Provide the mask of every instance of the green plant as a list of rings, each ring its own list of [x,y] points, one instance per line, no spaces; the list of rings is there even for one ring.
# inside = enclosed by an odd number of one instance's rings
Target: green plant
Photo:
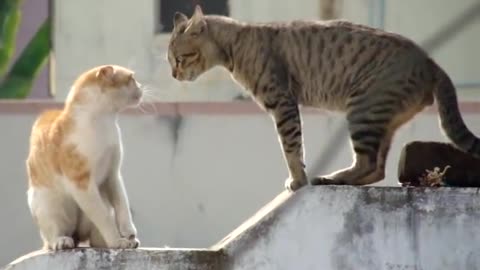
[[[21,18],[21,13],[20,8],[23,0],[0,0],[0,77],[0,99],[10,98],[11,99],[23,99],[27,97],[31,91],[33,84],[38,73],[43,67],[47,61],[50,51],[51,20],[47,17],[14,63],[9,71],[6,70],[14,54],[16,45],[15,40]]]

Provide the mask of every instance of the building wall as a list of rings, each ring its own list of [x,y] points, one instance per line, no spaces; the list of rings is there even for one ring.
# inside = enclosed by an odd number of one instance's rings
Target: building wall
[[[149,86],[158,101],[228,101],[245,94],[240,91],[240,87],[233,83],[228,73],[222,68],[216,68],[202,76],[194,83],[179,83],[172,78],[166,56],[169,34],[155,34],[156,0],[130,1],[107,0],[100,2],[93,0],[64,0],[54,1],[55,15],[55,79],[57,99],[63,101],[71,83],[79,72],[95,65],[110,63],[125,65],[135,69],[140,79]],[[357,22],[377,26],[384,25],[385,29],[400,33],[423,45],[436,33],[464,15],[465,11],[471,10],[479,5],[477,0],[452,1],[448,0],[398,1],[386,0],[384,22],[380,24],[377,19],[382,14],[378,8],[378,0],[344,0],[339,2],[340,17]],[[480,15],[463,29],[454,31],[454,35],[437,49],[431,51],[432,55],[446,69],[456,82],[467,82],[476,81],[478,76],[477,68],[480,58],[476,48],[480,47]],[[304,0],[301,5],[294,1],[284,0],[230,0],[230,8],[231,16],[240,20],[265,22],[274,20],[313,19],[319,18],[320,10],[320,0]],[[462,94],[476,99],[478,91],[474,92],[466,90]],[[89,10],[80,13],[79,10]]]
[[[123,172],[142,246],[153,247],[208,247],[222,238],[282,191],[287,172],[273,126],[269,117],[264,114],[224,114],[185,115],[181,118],[156,114],[123,114],[120,119],[125,149]],[[0,266],[17,257],[40,247],[38,232],[29,214],[26,197],[27,182],[24,162],[27,155],[29,134],[35,115],[28,113],[1,113],[0,126],[4,127],[2,133],[0,163],[0,212],[3,234],[0,243]],[[387,165],[387,178],[378,185],[397,186],[396,176],[399,153],[403,144],[413,140],[443,140],[435,114],[424,113],[401,129],[395,139]],[[344,123],[339,117],[322,114],[306,113],[304,119],[307,172],[311,173],[314,165],[336,134],[335,130]],[[350,147],[346,139],[339,142],[333,155],[327,158],[332,161],[318,173],[324,174],[350,165],[351,159]],[[480,134],[480,116],[476,114],[465,114],[467,123],[474,133]]]
[[[226,113],[205,115],[186,115],[181,118],[152,113],[137,115],[125,114],[121,119],[126,152],[124,175],[143,246],[204,247],[213,244],[282,190],[287,173],[271,121],[266,114],[232,114]],[[62,0],[54,1],[55,17],[53,86],[60,101],[64,99],[71,83],[80,72],[95,65],[110,63],[128,66],[136,70],[139,79],[148,86],[157,101],[229,101],[241,94],[240,88],[232,82],[227,73],[219,68],[211,71],[194,83],[180,83],[172,79],[165,57],[168,35],[155,35],[155,0],[130,1],[108,0]],[[0,114],[0,126],[4,127],[0,144],[3,153],[0,157],[0,197],[3,237],[0,243],[0,265],[17,257],[40,246],[38,234],[29,215],[26,202],[26,175],[24,165],[29,134],[35,115],[27,113],[13,114]],[[387,1],[385,23],[386,28],[406,35],[421,43],[477,1],[473,0],[452,1],[446,0],[400,1]],[[319,169],[314,165],[344,123],[338,116],[322,114],[309,114],[304,117],[307,168],[324,173],[347,166],[352,161],[347,139],[338,144],[337,152],[326,160],[332,161]],[[480,21],[476,20],[474,24],[457,33],[454,40],[432,53],[436,57],[457,82],[475,80],[478,74]],[[231,0],[232,17],[244,20],[263,21],[278,19],[315,18],[319,13],[319,3],[314,0],[307,0],[300,5],[287,0],[267,0],[261,1]],[[396,137],[387,168],[387,179],[379,185],[396,185],[396,161],[403,143],[416,139],[431,140],[443,140],[434,115],[424,114],[403,128]],[[342,17],[367,24],[371,19],[369,1],[344,0]],[[466,115],[467,122],[476,134],[480,134],[480,119],[477,113]],[[464,90],[461,95],[476,97],[475,91]]]

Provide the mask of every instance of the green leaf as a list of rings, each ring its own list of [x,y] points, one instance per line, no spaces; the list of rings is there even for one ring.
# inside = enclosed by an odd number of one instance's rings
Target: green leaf
[[[28,97],[31,91],[31,89],[38,73],[43,67],[46,62],[47,62],[51,47],[50,37],[51,35],[51,21],[48,17],[39,28],[34,36],[29,42],[0,85],[0,98],[9,98],[22,99]]]
[[[20,6],[23,1],[21,0],[0,0],[0,75],[4,74],[9,63],[15,51],[16,41],[16,34],[18,30],[21,18]]]

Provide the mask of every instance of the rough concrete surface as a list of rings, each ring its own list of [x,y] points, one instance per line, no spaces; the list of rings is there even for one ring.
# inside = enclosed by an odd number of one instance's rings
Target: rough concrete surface
[[[414,188],[346,187],[337,186],[311,187],[301,189],[294,194],[284,192],[217,244],[208,249],[195,250],[183,249],[98,250],[86,249],[54,253],[39,253],[25,256],[8,265],[5,269],[172,269],[292,270],[304,270],[429,270],[452,269],[473,270],[480,269],[480,235],[477,228],[480,223],[480,197],[477,189],[443,188]]]
[[[249,221],[242,225],[240,230],[233,233],[216,246],[222,248],[229,258],[228,269],[286,270],[295,269],[342,270],[445,270],[453,269],[472,270],[480,269],[480,235],[477,230],[480,223],[480,197],[477,189],[443,188],[395,188],[331,186],[327,187],[305,187],[292,196],[282,194],[272,202],[275,206],[269,205],[274,211],[261,211]]]
[[[212,270],[223,269],[222,263],[224,256],[219,252],[201,249],[146,249],[124,250],[117,250],[83,248],[68,251],[54,252],[47,252],[39,251],[28,254],[18,259],[5,267],[4,270],[52,270],[56,269],[61,270],[87,270],[94,269],[129,270],[145,269],[168,270],[186,270],[190,269],[201,270]]]

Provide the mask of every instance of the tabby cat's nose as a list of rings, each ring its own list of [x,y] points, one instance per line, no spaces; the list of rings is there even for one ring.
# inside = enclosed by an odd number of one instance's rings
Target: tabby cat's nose
[[[177,70],[172,70],[172,77],[177,78]]]

